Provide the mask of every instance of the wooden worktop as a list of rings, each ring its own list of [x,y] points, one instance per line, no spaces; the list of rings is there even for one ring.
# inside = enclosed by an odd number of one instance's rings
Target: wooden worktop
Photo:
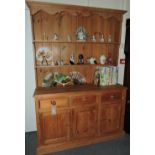
[[[73,93],[77,92],[94,91],[94,90],[97,91],[112,89],[122,89],[122,88],[126,89],[126,88],[119,84],[118,85],[104,86],[97,86],[90,84],[86,84],[84,85],[70,85],[63,87],[62,86],[45,88],[39,87],[35,89],[34,96],[49,94],[62,93],[66,93],[69,92],[67,93],[75,92]]]

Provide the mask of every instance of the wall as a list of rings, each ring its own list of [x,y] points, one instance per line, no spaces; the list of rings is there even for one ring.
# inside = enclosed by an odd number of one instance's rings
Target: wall
[[[35,111],[35,109],[33,95],[35,87],[34,69],[33,57],[32,38],[31,23],[29,10],[26,5],[25,12],[25,26],[26,32],[25,30],[26,36],[25,44],[26,68],[25,72],[26,74],[26,86],[25,105],[25,120],[26,118],[25,125],[25,131],[27,132],[36,130]],[[130,0],[77,0],[79,1],[75,0],[26,0],[29,1],[37,1],[48,2],[57,3],[68,4],[79,5],[97,7],[110,8],[115,9],[130,10]],[[124,19],[122,25],[122,35],[121,44],[119,52],[119,58],[123,58],[125,57],[123,53],[124,53],[125,30],[125,24],[126,18],[129,18],[130,16],[129,11],[124,17]],[[119,65],[119,77],[118,81],[122,84],[123,83],[124,73],[124,65],[120,64]]]
[[[33,57],[32,38],[30,14],[28,9],[26,6],[25,11],[25,128],[26,132],[31,131],[32,131],[36,130],[35,115],[35,109],[33,95],[35,87],[35,83],[34,66]]]

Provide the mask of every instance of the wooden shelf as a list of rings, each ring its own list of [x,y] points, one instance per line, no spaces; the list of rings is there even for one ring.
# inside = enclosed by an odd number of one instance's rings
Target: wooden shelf
[[[113,64],[109,65],[105,64],[107,65],[95,64],[76,64],[74,65],[61,65],[63,66],[57,65],[53,66],[49,65],[48,66],[42,65],[38,65],[34,67],[37,68],[56,68],[63,67],[61,68],[66,67],[82,67],[93,66],[91,67],[100,66],[104,67],[107,66],[117,66]]]
[[[103,85],[103,79],[99,80],[97,76],[96,67],[101,67],[117,66],[121,36],[121,30],[124,11],[120,10],[106,9],[76,6],[73,6],[56,4],[29,2],[28,4],[32,18],[33,42],[34,47],[35,67],[36,89],[34,95],[35,98],[37,127],[38,135],[38,146],[36,150],[37,155],[50,153],[79,146],[86,145],[122,136],[124,123],[126,88],[119,85],[101,86],[96,86],[92,84],[93,82]],[[54,87],[46,87],[45,83],[50,81],[52,86],[54,85],[53,77],[51,76],[53,72],[61,73],[66,75],[70,75],[73,82],[71,85],[61,86],[59,84]],[[50,51],[47,56],[51,54],[52,60],[45,63],[52,64],[52,61],[55,62],[63,60],[64,65],[60,66],[61,65],[44,65],[36,58],[43,57],[43,63],[46,59],[46,52]],[[84,37],[87,34],[92,37],[93,33],[96,37],[96,42],[93,42],[89,36],[86,41],[78,41],[76,36],[77,34]],[[99,64],[101,55],[111,59],[111,65],[106,64],[104,65]],[[90,64],[86,60],[92,57],[96,59],[98,64]],[[85,84],[73,85],[75,78],[80,81],[80,78]],[[109,79],[105,84],[118,83],[112,81],[111,75]],[[74,59],[75,65],[70,65],[70,61],[72,54]],[[83,55],[83,62],[86,64],[78,64],[81,55]],[[101,37],[100,34],[101,32],[106,42],[100,42]],[[53,34],[58,34],[58,40],[54,40]],[[108,42],[108,37],[110,37],[112,42]],[[41,48],[43,47],[47,48],[48,50]]]
[[[84,84],[80,85],[67,85],[64,87],[60,86],[52,87],[42,88],[44,87],[39,87],[35,89],[35,93],[34,94],[35,96],[40,95],[55,93],[64,93],[68,92],[68,93],[72,92],[85,91],[101,91],[110,89],[126,89],[125,87],[123,88],[122,87],[120,84],[113,85],[103,86],[96,86],[92,84]]]
[[[58,72],[62,73],[67,74],[75,70],[85,76],[87,83],[92,83],[95,71],[97,66],[110,66],[110,65],[101,65],[99,60],[101,55],[105,55],[105,57],[109,58],[111,57],[111,66],[116,66],[118,61],[120,43],[121,39],[121,27],[123,16],[124,11],[118,12],[114,10],[108,11],[103,10],[101,11],[89,9],[87,11],[80,8],[73,9],[69,7],[64,7],[63,5],[59,8],[58,6],[48,5],[46,7],[39,4],[39,6],[37,5],[34,10],[35,11],[34,15],[31,11],[32,18],[33,38],[34,51],[35,61],[35,67],[34,67],[36,75],[36,86],[38,87],[42,86],[42,79],[50,72]],[[48,49],[44,51],[49,51],[49,55],[51,54],[53,62],[55,62],[63,60],[64,65],[61,66],[59,65],[52,66],[52,61],[47,63],[50,65],[43,64],[37,60],[38,55],[37,54],[43,50],[42,47],[46,48]],[[79,59],[80,54],[83,55],[83,59],[84,63],[88,63],[86,60],[92,57],[95,58],[98,64],[77,64]],[[85,40],[77,40],[77,34],[81,27],[83,27],[85,32],[88,36]],[[75,65],[70,65],[70,58],[73,54]],[[94,33],[97,41],[93,41],[92,37]],[[55,38],[54,34],[58,34],[58,39],[53,39]],[[101,42],[102,35],[103,33],[104,42]],[[30,10],[32,11],[33,6]],[[111,35],[111,40],[109,40]]]
[[[96,41],[98,42],[86,41],[69,41],[71,42],[65,41],[56,41],[42,40],[34,40],[33,43],[64,43],[77,44],[115,44],[119,45],[121,43],[117,42],[111,42],[113,43],[105,42],[100,42]]]

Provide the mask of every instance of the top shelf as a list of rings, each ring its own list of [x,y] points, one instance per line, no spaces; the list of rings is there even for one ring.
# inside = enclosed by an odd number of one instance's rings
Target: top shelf
[[[64,43],[77,44],[115,44],[119,45],[121,43],[117,42],[110,42],[112,43],[106,42],[101,42],[95,41],[97,42],[87,41],[69,41],[71,42],[67,41],[55,41],[41,40],[33,40],[33,43]]]

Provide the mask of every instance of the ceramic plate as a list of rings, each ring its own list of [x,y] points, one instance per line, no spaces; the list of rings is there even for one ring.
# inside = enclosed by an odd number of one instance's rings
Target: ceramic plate
[[[41,62],[43,61],[43,57],[45,57],[47,61],[53,60],[52,59],[52,52],[49,48],[45,47],[42,47],[38,49],[36,53],[36,59]]]

